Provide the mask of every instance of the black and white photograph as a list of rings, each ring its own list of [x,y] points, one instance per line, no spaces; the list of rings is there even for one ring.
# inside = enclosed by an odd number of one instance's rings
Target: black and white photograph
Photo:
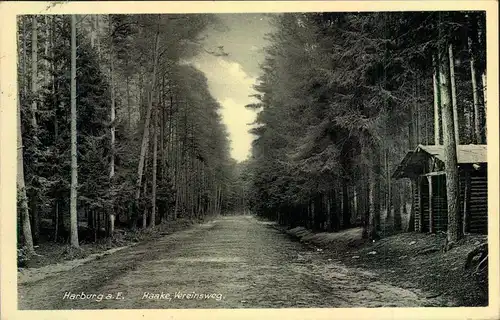
[[[488,101],[488,84],[498,80],[498,69],[489,70],[488,39],[499,30],[487,28],[490,10],[419,10],[325,11],[318,6],[317,10],[260,12],[124,13],[47,12],[17,14],[15,29],[16,89],[11,120],[15,159],[14,211],[2,210],[15,221],[9,228],[17,254],[16,271],[10,277],[17,285],[17,310],[192,309],[419,308],[489,307],[498,287],[491,285],[492,251],[496,251],[487,237],[492,223],[498,223],[498,202],[488,201],[498,197],[498,162],[491,163],[492,138],[498,145],[498,128],[488,128],[490,108],[498,108],[498,101]]]

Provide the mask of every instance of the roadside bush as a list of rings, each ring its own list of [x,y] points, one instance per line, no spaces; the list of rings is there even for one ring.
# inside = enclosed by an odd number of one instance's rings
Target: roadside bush
[[[26,248],[23,246],[22,248],[18,248],[17,251],[17,263],[18,267],[25,267],[29,259]]]

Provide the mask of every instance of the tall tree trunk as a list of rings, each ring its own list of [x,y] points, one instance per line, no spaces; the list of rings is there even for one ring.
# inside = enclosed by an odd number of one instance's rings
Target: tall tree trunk
[[[424,109],[424,130],[425,138],[424,142],[426,145],[430,145],[431,143],[429,133],[429,119],[428,110],[426,109]]]
[[[375,212],[375,226],[377,231],[381,231],[381,201],[382,197],[381,190],[382,192],[381,181],[381,175],[379,171],[381,166],[380,156],[378,152],[380,151],[378,149],[374,151],[375,163],[374,173],[375,175],[375,192],[374,190],[375,196],[374,201],[375,209],[374,214]],[[378,238],[378,233],[377,236]]]
[[[457,103],[456,92],[456,83],[454,67],[454,60],[453,47],[451,43],[448,50],[450,70],[450,78],[451,94],[453,111],[454,129],[455,141],[458,146],[460,144],[459,125],[459,119]]]
[[[128,71],[129,69],[129,61],[130,57],[128,53],[125,58],[126,60],[126,67],[127,71],[126,76],[126,95],[127,103],[128,127],[130,131],[132,128],[132,124],[131,113],[132,113],[131,109],[131,105],[130,86],[130,75]]]
[[[333,230],[332,227],[332,223],[331,208],[330,193],[331,193],[330,191],[326,193],[325,197],[326,215],[326,230],[327,232],[331,232]]]
[[[161,99],[161,106],[159,119],[160,135],[159,140],[160,138],[160,177],[163,183],[163,180],[164,182],[167,176],[166,171],[166,166],[165,133],[166,129],[165,104],[162,92]],[[168,141],[166,144],[168,148]]]
[[[340,193],[339,190],[339,186],[335,183],[333,191],[332,207],[331,209],[333,212],[333,219],[332,217],[333,223],[333,230],[335,231],[339,231],[341,226],[340,221],[340,214],[339,197]]]
[[[411,181],[411,187],[410,191],[411,197],[411,208],[409,214],[408,224],[407,231],[409,232],[416,231],[415,223],[416,209],[415,193],[418,193],[418,189],[419,187],[417,178],[413,178]],[[405,201],[405,197],[402,197],[403,209],[403,213],[407,213],[406,205]],[[409,190],[406,187],[405,190]]]
[[[176,155],[175,159],[174,185],[175,183],[176,196],[174,212],[174,219],[177,219],[180,201],[181,190],[180,187],[180,170],[181,154],[180,150],[181,146],[181,142],[179,138],[178,137],[178,121],[176,121],[175,132],[177,142],[176,144],[175,151]]]
[[[146,204],[145,204],[143,208],[142,221],[142,227],[143,229],[147,228],[147,222],[148,208]],[[145,179],[143,188],[143,192],[144,198],[147,192],[147,182]]]
[[[174,141],[174,129],[173,124],[174,126],[173,119],[174,115],[173,110],[173,99],[171,95],[170,98],[170,103],[168,115],[169,122],[168,129],[168,141],[167,145],[169,148],[167,154],[169,158],[175,159],[175,158],[172,154],[175,146]],[[175,161],[169,161],[169,164],[173,163]],[[169,166],[174,168],[175,167],[171,165]],[[164,165],[166,168],[166,163]],[[163,160],[166,162],[166,159]]]
[[[183,182],[182,186],[183,190],[182,197],[183,208],[187,214],[188,206],[188,156],[187,152],[188,148],[187,140],[188,134],[188,121],[187,112],[188,106],[186,100],[184,103],[184,133],[182,153],[183,172]]]
[[[142,67],[139,67],[138,76],[138,82],[139,86],[138,95],[137,100],[138,98],[139,112],[139,120],[141,123],[145,122],[144,108],[143,105],[144,100],[143,87],[143,83],[144,81],[143,76]]]
[[[368,231],[367,233],[368,239],[372,240],[377,238],[377,228],[376,221],[377,223],[376,214],[376,203],[375,205],[376,199],[376,180],[375,175],[372,169],[368,169],[368,177],[369,181],[368,188],[368,199],[369,205],[368,212],[369,210],[368,221]]]
[[[24,16],[22,22],[23,20],[22,29],[23,27],[22,36],[23,41],[22,39],[23,50],[22,48],[23,54],[22,69],[23,73],[22,82],[23,95],[22,98],[26,100],[28,87],[27,78],[27,55],[26,36],[26,32],[27,16]]]
[[[95,48],[95,44],[96,36],[95,38],[96,30],[96,24],[95,26],[96,17],[95,15],[91,15],[90,17],[91,23],[91,38],[90,36],[91,44],[91,48],[93,49]]]
[[[197,170],[197,175],[196,173],[197,180],[197,184],[196,203],[196,207],[195,211],[198,219],[199,218],[200,218],[201,211],[200,207],[201,201],[202,183],[203,175],[203,171],[201,166],[201,162],[197,159],[196,158]]]
[[[315,197],[313,197],[310,202],[311,212],[311,229],[313,230],[317,230],[317,215],[315,201]]]
[[[343,228],[348,229],[351,225],[351,214],[349,204],[348,188],[347,181],[348,180],[344,179],[342,181],[342,212],[343,224]]]
[[[192,137],[190,142],[191,148],[191,159],[190,163],[191,171],[191,180],[190,178],[191,186],[190,190],[191,208],[191,212],[193,217],[196,217],[195,205],[196,189],[197,188],[196,183],[196,175],[197,175],[195,158],[194,141],[194,122],[192,122],[191,125],[191,137]]]
[[[126,78],[126,90],[127,108],[127,114],[128,118],[126,119],[128,120],[127,122],[129,130],[132,130],[132,120],[131,116],[132,110],[131,112],[130,85],[130,77],[127,73]]]
[[[221,215],[222,213],[223,199],[223,195],[222,191],[223,193],[222,185],[219,189],[219,193],[218,208],[218,213],[216,214]]]
[[[54,18],[52,15],[50,18],[50,31],[49,35],[50,39],[49,41],[50,45],[50,69],[49,74],[51,74],[50,78],[51,86],[51,92],[54,96],[55,94],[55,74],[54,55],[55,57],[54,50],[54,28],[55,30],[54,22]],[[53,104],[54,116],[54,134],[55,132],[54,142],[57,143],[58,137],[57,111],[57,104]]]
[[[385,201],[386,212],[387,212],[386,216],[385,225],[391,227],[395,226],[394,225],[394,216],[392,208],[391,180],[389,162],[389,151],[386,147],[384,154],[384,165],[386,190]],[[395,207],[394,210],[396,210]]]
[[[22,218],[22,228],[24,240],[24,244],[26,248],[28,256],[31,256],[35,254],[30,222],[30,218],[24,176],[23,149],[22,135],[21,124],[21,109],[20,100],[18,94],[17,105],[17,188]]]
[[[95,31],[95,45],[97,49],[98,58],[100,61],[101,57],[100,52],[101,54],[100,45],[100,36],[99,38],[100,29],[99,31],[100,25],[100,15],[95,15],[94,25]]]
[[[413,122],[413,126],[414,140],[415,138],[414,144],[415,146],[419,144],[421,142],[420,139],[420,116],[418,98],[417,82],[418,82],[417,76],[415,76],[414,87],[414,97],[413,101],[414,107],[413,111],[415,114],[415,121]]]
[[[160,156],[158,174],[160,182],[160,185],[163,191],[160,192],[164,193],[165,191],[167,173],[166,175],[165,147],[166,149],[165,142],[165,96],[164,79],[162,83],[159,102],[159,107],[158,124],[159,128]],[[166,202],[162,200],[159,203],[158,208],[160,221],[160,224],[165,214]],[[167,145],[168,148],[168,142]]]
[[[481,64],[480,70],[478,70],[481,74],[481,78],[483,98],[483,105],[484,117],[482,120],[486,120],[487,114],[487,94],[486,90],[487,86],[486,73],[486,55],[479,58],[485,62]],[[477,19],[477,37],[478,47],[485,47],[485,43],[486,39],[485,35],[486,29],[485,22],[481,19]],[[487,125],[486,121],[484,121],[484,138],[484,143],[486,143],[487,137]]]
[[[147,175],[146,177],[147,171],[149,157],[148,155],[150,147],[148,147],[146,151],[145,158],[144,174],[143,189],[143,200],[142,202],[143,206],[142,223],[142,227],[143,229],[147,228],[147,223],[148,205],[146,200],[147,192]]]
[[[487,116],[487,81],[486,72],[483,72],[482,75],[482,79],[483,97],[484,115]],[[487,124],[485,120],[485,130],[484,134],[485,138],[484,143],[487,143]]]
[[[353,187],[353,211],[355,218],[355,220],[356,222],[359,216],[359,197],[358,188],[356,184]]]
[[[176,127],[175,129],[176,123],[172,119],[174,116],[174,114],[170,113],[169,136],[168,150],[167,154],[168,168],[168,173],[172,180],[172,185],[175,191],[175,177],[177,161],[177,152]]]
[[[110,121],[110,133],[111,137],[110,142],[110,172],[109,177],[111,189],[113,187],[115,171],[115,124],[116,120],[115,99],[114,70],[113,43],[112,34],[112,30],[111,19],[109,19],[110,48],[109,56],[110,66],[110,86],[111,98]],[[109,233],[112,236],[114,232],[114,221],[115,217],[114,204],[114,200],[112,197],[109,219],[110,224]]]
[[[38,28],[37,17],[36,15],[32,17],[32,46],[31,51],[32,55],[31,86],[32,99],[31,106],[31,121],[33,132],[34,144],[34,148],[38,149],[38,132],[37,113],[38,91]],[[31,201],[33,225],[33,235],[35,243],[38,241],[40,232],[39,227],[40,225],[37,200],[38,198],[38,193],[34,187],[31,197]],[[36,154],[34,157],[33,165],[36,169],[38,161]]]
[[[462,235],[460,221],[459,200],[459,196],[457,154],[454,131],[453,108],[451,98],[450,71],[449,60],[443,50],[440,59],[440,80],[441,102],[444,139],[444,144],[446,180],[448,215],[448,240],[450,244],[460,239]]]
[[[148,97],[148,107],[144,127],[141,148],[140,158],[138,166],[137,180],[136,185],[136,192],[135,199],[138,203],[140,196],[140,191],[142,183],[142,178],[146,151],[148,147],[149,131],[153,100],[153,92],[156,86],[156,76],[158,60],[159,34],[159,28],[156,33],[154,53],[154,59],[152,79],[151,84],[150,91]]]
[[[481,132],[481,118],[480,111],[478,90],[477,83],[477,76],[475,64],[475,58],[473,50],[472,40],[469,36],[468,41],[469,52],[470,58],[470,63],[471,79],[473,95],[474,124],[474,137],[475,143],[480,144],[482,143]]]
[[[37,111],[37,107],[38,75],[38,45],[37,28],[38,30],[37,21],[37,17],[35,14],[32,18],[32,46],[31,50],[32,56],[31,85],[32,96],[31,113],[31,117],[32,115],[31,121],[34,132],[36,139],[37,125],[37,120],[36,115]]]
[[[72,14],[71,19],[71,184],[70,207],[71,238],[71,246],[77,248],[79,247],[78,234],[77,207],[77,199],[78,177],[77,172],[78,168],[77,163],[77,130],[76,126],[77,122],[76,97],[76,16]]]
[[[218,201],[219,199],[218,195],[219,191],[218,191],[219,189],[217,185],[216,186],[215,192],[214,205],[214,215],[218,215],[218,211],[219,205]]]
[[[408,139],[407,141],[409,150],[413,150],[415,147],[414,143],[413,124],[413,109],[410,115],[410,121],[408,124]]]
[[[438,63],[436,60],[435,56],[433,56],[434,71],[433,75],[434,99],[434,144],[436,145],[440,145],[440,130],[439,107],[441,103],[440,98],[441,100],[439,88],[440,90],[439,83],[439,72]]]
[[[110,42],[110,50],[109,54],[110,66],[110,87],[111,97],[110,120],[110,125],[111,147],[110,172],[109,176],[111,181],[113,179],[115,172],[115,120],[116,116],[115,103],[115,98],[114,75],[114,69],[113,46],[112,39]],[[110,39],[111,37],[111,23],[110,25]]]
[[[20,63],[21,69],[21,75],[18,79],[19,88],[17,97],[18,101],[17,112],[20,112],[21,106],[26,100],[27,94],[27,68],[26,37],[26,32],[27,16],[23,16],[25,17],[20,17],[20,21],[22,22],[22,34],[20,38],[20,42],[22,39],[22,46],[21,65]],[[22,226],[24,222],[23,217],[23,212],[19,210],[18,219],[18,226]],[[20,239],[21,231],[20,233],[18,229],[18,242]],[[30,227],[30,236],[31,234],[31,225]]]
[[[48,59],[49,55],[50,39],[50,33],[51,25],[49,22],[49,16],[45,14],[44,19],[45,36],[44,51],[44,74],[44,84],[48,84],[50,80],[50,64]]]
[[[153,228],[155,227],[156,207],[156,201],[157,179],[157,165],[158,133],[157,126],[158,122],[158,112],[160,111],[156,107],[154,112],[153,133],[153,153],[152,176],[152,202],[151,200],[152,210],[150,223],[150,227]]]
[[[362,185],[361,192],[361,198],[362,200],[360,204],[362,208],[361,215],[362,213],[362,228],[363,226],[362,234],[362,238],[367,240],[368,236],[369,224],[369,174],[366,169],[365,172],[365,177],[367,177],[367,183]]]
[[[184,175],[184,205],[186,212],[190,219],[192,218],[190,208],[191,210],[190,203],[190,193],[191,187],[190,189],[189,172],[189,160],[188,155],[186,150],[185,158]]]
[[[403,188],[400,185],[400,183],[397,183],[396,185],[398,192],[395,192],[390,195],[393,197],[393,205],[394,209],[393,220],[393,227],[394,231],[400,231],[402,228],[402,203],[401,199],[402,193]]]
[[[142,227],[143,229],[147,228],[147,222],[148,210],[148,206],[146,201],[147,189],[147,179],[145,178],[143,182],[143,195],[144,201],[143,199],[142,214]],[[147,168],[147,163],[146,166]]]
[[[49,41],[50,45],[50,70],[49,74],[51,74],[50,78],[51,86],[51,92],[54,96],[56,92],[55,82],[54,47],[54,28],[55,30],[54,21],[54,16],[50,16],[50,31],[49,35],[50,39]],[[59,220],[59,197],[58,193],[54,196],[55,200],[54,239],[54,243],[58,241],[59,231],[60,228],[63,228]],[[58,112],[58,104],[54,102],[53,109],[54,138],[54,144],[58,145],[57,144],[59,140],[58,117],[57,110]]]
[[[469,215],[470,207],[469,209],[470,197],[470,191],[471,183],[470,174],[467,170],[465,173],[464,186],[463,206],[462,227],[462,233],[464,234],[468,232],[469,222]]]
[[[369,209],[368,238],[372,240],[379,238],[378,232],[380,227],[380,189],[380,177],[379,173],[380,163],[380,158],[378,146],[372,144],[370,148],[370,155],[371,165],[368,169],[369,188],[368,193],[368,198],[369,202],[368,207]]]
[[[55,73],[55,66],[54,62],[55,52],[54,53],[55,47],[54,42],[55,36],[54,38],[55,30],[55,23],[54,18],[55,17],[51,16],[51,50],[50,54],[51,60],[51,71],[52,75],[51,79],[52,87],[52,92],[55,96],[56,91],[55,78],[56,80]],[[54,116],[53,120],[54,128],[54,143],[57,144],[59,139],[59,134],[58,117],[57,110],[60,105],[60,110],[64,110],[63,103],[62,101],[59,101],[58,104],[56,102],[53,106]],[[59,84],[57,88],[59,91]]]
[[[54,242],[56,242],[57,244],[59,233],[59,201],[56,197],[55,204],[55,210],[54,229]]]

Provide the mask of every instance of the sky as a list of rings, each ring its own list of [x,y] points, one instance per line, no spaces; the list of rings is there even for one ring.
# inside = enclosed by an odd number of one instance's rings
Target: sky
[[[223,46],[223,50],[229,56],[215,56],[203,51],[190,62],[207,76],[210,93],[218,100],[222,107],[221,113],[223,121],[226,124],[231,142],[231,156],[238,161],[244,161],[250,154],[253,137],[248,131],[256,116],[254,111],[246,109],[245,105],[255,102],[254,98],[249,96],[255,93],[253,87],[260,73],[260,64],[265,59],[263,50],[267,43],[264,36],[271,31],[268,15],[260,14],[218,14],[223,27],[212,27],[206,31],[205,49],[211,51],[219,51],[218,46]]]

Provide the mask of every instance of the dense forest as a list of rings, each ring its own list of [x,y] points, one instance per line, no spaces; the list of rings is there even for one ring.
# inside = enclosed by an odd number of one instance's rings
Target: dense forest
[[[498,180],[488,168],[489,143],[496,128],[487,128],[486,33],[486,11],[345,12],[197,14],[53,14],[17,16],[17,290],[18,309],[49,310],[54,309],[311,308],[458,307],[469,306],[494,307],[488,293],[494,288],[488,278],[495,266],[488,263],[488,252],[494,249],[488,239],[492,207],[490,186]],[[490,69],[490,83],[498,76]]]
[[[252,157],[240,164],[230,157],[229,139],[220,114],[221,105],[210,93],[205,75],[187,62],[202,50],[215,56],[219,53],[204,47],[202,32],[217,21],[216,15],[87,15],[21,16],[18,21],[18,135],[18,242],[32,255],[39,241],[69,242],[75,248],[83,239],[91,241],[111,236],[116,228],[154,228],[157,224],[181,218],[196,220],[226,212],[251,212],[289,226],[303,226],[315,230],[334,231],[362,225],[365,237],[375,239],[388,233],[413,229],[412,186],[409,181],[392,179],[392,174],[406,152],[419,145],[443,144],[448,155],[447,177],[456,177],[456,144],[486,144],[486,76],[485,13],[460,12],[292,13],[275,15],[261,75],[255,87],[257,102],[246,106],[258,113],[251,133],[255,135]],[[450,220],[450,240],[460,239],[459,221]],[[453,186],[455,179],[450,179],[448,192],[458,192]]]
[[[419,145],[444,145],[447,155],[448,199],[458,199],[455,144],[486,144],[486,117],[485,12],[452,12],[306,13],[291,13],[274,17],[275,32],[271,34],[255,96],[259,102],[246,107],[259,111],[253,132],[256,136],[253,146],[253,156],[246,165],[247,197],[254,212],[292,227],[301,226],[320,231],[336,231],[356,225],[364,227],[364,236],[373,239],[398,230],[413,230],[412,187],[409,181],[392,179],[391,175],[407,151],[415,149]],[[456,241],[461,235],[459,220],[448,220],[450,241]],[[457,202],[448,200],[448,211],[458,213]]]
[[[18,225],[19,242],[31,255],[40,241],[70,242],[76,248],[82,240],[92,241],[113,235],[114,228],[152,228],[163,221],[186,218],[194,221],[229,210],[236,204],[231,193],[241,192],[233,188],[236,163],[230,156],[229,139],[219,112],[220,104],[209,92],[205,74],[185,62],[202,49],[201,34],[207,26],[217,22],[214,15],[47,15],[20,17],[18,21],[18,72],[19,76],[18,123]]]

